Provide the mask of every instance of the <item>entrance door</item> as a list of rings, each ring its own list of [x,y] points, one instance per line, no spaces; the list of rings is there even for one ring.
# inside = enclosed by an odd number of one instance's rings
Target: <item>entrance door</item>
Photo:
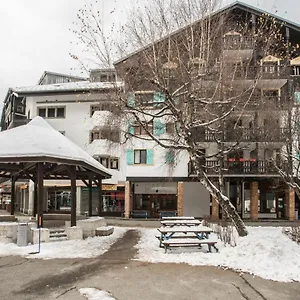
[[[151,197],[150,202],[151,200],[150,213],[152,218],[159,218],[160,202],[160,200],[159,195],[151,195]]]

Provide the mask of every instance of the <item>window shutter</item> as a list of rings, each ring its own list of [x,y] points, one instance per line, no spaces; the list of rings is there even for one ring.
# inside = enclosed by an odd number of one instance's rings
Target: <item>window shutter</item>
[[[174,163],[175,159],[175,154],[174,150],[168,150],[165,154],[165,161],[167,164],[171,164]]]
[[[165,95],[163,93],[159,92],[155,92],[153,95],[153,98],[154,106],[159,106],[159,104],[161,104],[165,102]]]
[[[132,149],[127,149],[126,157],[127,163],[127,165],[133,165],[134,163],[134,150]]]
[[[130,121],[128,124],[128,133],[130,133],[130,134],[134,135],[134,128],[132,123]]]
[[[300,92],[296,92],[294,93],[296,102],[300,103]]]
[[[156,136],[158,136],[165,133],[166,131],[166,125],[159,120],[154,120],[153,123],[154,128],[153,129],[153,134]]]
[[[154,153],[153,149],[149,149],[148,151],[147,149],[147,164],[149,165],[153,165],[154,163]]]
[[[134,107],[135,105],[135,98],[134,94],[130,94],[128,97],[128,99],[127,103],[129,107]]]

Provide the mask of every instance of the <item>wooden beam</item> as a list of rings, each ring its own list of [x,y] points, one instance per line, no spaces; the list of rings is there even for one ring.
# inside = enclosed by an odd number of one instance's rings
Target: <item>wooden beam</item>
[[[88,210],[89,216],[92,216],[92,184],[93,186],[92,181],[93,180],[89,179],[89,183],[88,190],[89,188],[88,195]]]
[[[44,165],[42,162],[38,162],[40,163],[37,163],[37,204],[37,214],[38,216],[37,221],[37,225],[43,227],[43,214],[44,186],[43,182],[44,178]]]
[[[76,226],[76,210],[77,206],[76,199],[76,167],[74,166],[69,166],[68,169],[70,170],[71,188],[71,227]]]
[[[11,179],[11,215],[14,215],[15,211],[15,186],[16,178],[13,176]]]

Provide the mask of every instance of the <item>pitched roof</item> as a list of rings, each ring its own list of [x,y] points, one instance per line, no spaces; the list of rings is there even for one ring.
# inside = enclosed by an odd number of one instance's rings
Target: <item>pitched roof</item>
[[[236,1],[218,10],[209,15],[212,17],[221,13],[232,10],[236,8],[239,8],[245,11],[246,11],[259,15],[265,14],[278,20],[283,23],[285,23],[286,26],[299,31],[300,33],[300,24],[296,23],[274,14],[270,13],[259,8],[240,1]],[[146,49],[154,43],[164,40],[167,36],[166,36],[141,48],[136,50],[114,62],[114,66],[118,64]],[[179,28],[179,29],[171,33],[170,36],[171,36],[181,31],[184,28]],[[195,24],[200,21],[199,19]]]
[[[54,84],[43,85],[39,85],[20,87],[15,87],[10,89],[10,91],[23,95],[32,94],[37,94],[50,92],[53,93],[69,92],[92,91],[96,91],[100,90],[109,89],[119,88],[123,86],[123,82],[115,82],[117,83],[109,82],[96,82],[82,81],[74,82]]]
[[[59,162],[72,165],[76,164],[81,165],[106,178],[110,178],[111,176],[107,169],[86,152],[59,132],[54,129],[41,117],[36,117],[26,125],[21,126],[0,132],[0,161],[5,163],[31,161],[37,161],[43,158],[45,162],[58,160]]]

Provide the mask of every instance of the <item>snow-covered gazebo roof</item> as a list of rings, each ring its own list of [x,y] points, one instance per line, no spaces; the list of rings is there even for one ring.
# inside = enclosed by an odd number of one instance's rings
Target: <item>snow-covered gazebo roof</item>
[[[21,171],[26,167],[27,172],[34,173],[34,164],[31,172],[28,163],[34,163],[41,162],[60,165],[69,165],[76,166],[77,179],[87,179],[91,177],[110,178],[111,176],[107,169],[82,149],[60,133],[54,129],[41,117],[35,117],[32,121],[25,125],[1,132],[0,133],[0,177],[9,178],[17,172]],[[45,179],[65,179],[69,177],[67,171],[60,170],[60,171],[45,174]]]

